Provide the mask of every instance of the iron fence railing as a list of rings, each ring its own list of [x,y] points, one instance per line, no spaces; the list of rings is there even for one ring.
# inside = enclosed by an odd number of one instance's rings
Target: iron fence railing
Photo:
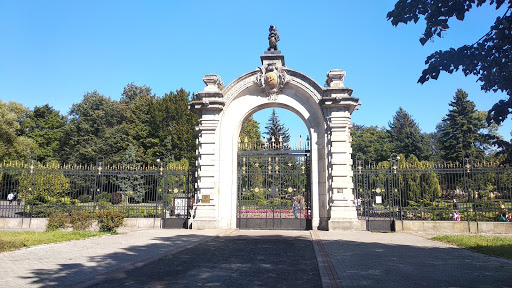
[[[178,165],[161,163],[157,166],[127,165],[106,166],[103,162],[99,162],[95,165],[62,165],[42,164],[35,161],[30,161],[26,163],[0,163],[0,217],[6,218],[23,217],[48,217],[51,213],[58,212],[86,211],[91,213],[100,210],[117,210],[123,213],[127,218],[162,218],[177,217],[184,218],[189,217],[191,205],[193,204],[194,187],[187,167],[182,167]]]
[[[433,163],[427,163],[423,162],[416,165],[399,164],[397,160],[392,160],[376,165],[365,163],[357,158],[353,170],[354,193],[359,219],[433,220],[478,221],[504,221],[503,214],[508,214],[512,207],[512,167],[506,167],[491,163],[478,163],[468,160],[463,164]]]

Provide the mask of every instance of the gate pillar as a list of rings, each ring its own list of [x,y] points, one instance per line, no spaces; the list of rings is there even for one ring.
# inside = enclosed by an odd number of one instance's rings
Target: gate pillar
[[[351,129],[351,114],[360,105],[356,98],[351,97],[352,89],[344,87],[343,80],[344,82],[345,71],[339,70],[333,70],[327,73],[326,88],[321,104],[326,118],[327,134],[327,151],[328,165],[327,169],[329,200],[329,214],[328,230],[360,230],[361,226],[357,218],[357,214],[354,203],[353,188],[353,183],[352,179],[353,175],[352,168],[350,127]]]
[[[216,75],[207,75],[203,77],[203,82],[207,85],[203,91],[196,94],[197,99],[193,103],[193,108],[199,115],[199,124],[196,129],[198,130],[197,167],[196,201],[192,213],[192,224],[194,229],[213,228],[218,227],[217,206],[217,202],[215,190],[218,189],[217,184],[218,183],[217,174],[219,158],[218,151],[218,135],[217,130],[220,121],[221,113],[224,107],[224,99],[219,87],[222,83],[220,77]]]

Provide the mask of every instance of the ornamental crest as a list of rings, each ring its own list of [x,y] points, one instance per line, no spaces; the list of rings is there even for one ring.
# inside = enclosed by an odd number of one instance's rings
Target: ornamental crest
[[[288,81],[286,73],[282,68],[274,63],[271,63],[267,65],[262,67],[258,67],[259,71],[254,82],[263,89],[267,95],[269,100],[273,101],[277,100],[277,94],[282,91],[283,87]]]

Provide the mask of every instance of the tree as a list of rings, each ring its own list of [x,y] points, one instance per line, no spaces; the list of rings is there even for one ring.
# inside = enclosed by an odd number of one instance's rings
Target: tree
[[[198,116],[188,109],[190,94],[183,89],[180,89],[173,92],[166,93],[162,98],[157,98],[151,112],[150,126],[151,126],[150,138],[159,140],[157,145],[149,152],[157,158],[161,157],[166,159],[171,162],[186,159],[190,165],[195,165],[197,145],[196,144],[197,134],[196,129]]]
[[[137,161],[148,164],[153,163],[158,157],[152,153],[153,149],[159,144],[158,139],[153,138],[156,136],[151,135],[151,122],[153,107],[155,105],[156,97],[152,95],[151,88],[145,86],[138,86],[132,83],[130,83],[124,88],[120,102],[124,113],[123,125],[124,133],[128,139],[127,141],[130,145],[134,145],[136,148]]]
[[[82,102],[73,105],[69,113],[69,120],[63,130],[61,157],[61,161],[65,162],[84,163],[95,163],[98,156],[103,156],[107,162],[120,162],[123,156],[128,141],[124,133],[122,124],[124,119],[123,111],[119,103],[98,93],[97,91],[85,93]]]
[[[480,117],[478,112],[475,108],[475,104],[468,99],[468,94],[461,89],[458,89],[452,101],[449,105],[451,108],[438,127],[439,139],[439,148],[442,160],[457,162],[462,162],[463,157],[468,157],[467,153],[471,153],[473,158],[482,159],[484,156],[484,150],[477,146],[479,143],[483,144],[488,143],[486,135],[480,132],[486,126],[484,120]]]
[[[32,112],[31,110],[22,124],[26,132],[26,136],[32,139],[39,147],[39,152],[37,153],[38,161],[52,160],[56,160],[60,148],[59,143],[62,129],[66,124],[65,116],[61,116],[59,112],[47,104],[39,107],[37,105]]]
[[[273,109],[273,111],[267,123],[267,126],[265,127],[266,131],[264,134],[268,137],[268,141],[272,141],[273,140],[275,141],[275,145],[279,145],[280,144],[280,140],[282,140],[282,145],[283,145],[287,144],[290,140],[290,136],[287,128],[282,124],[281,124],[278,116],[275,109]]]
[[[489,111],[487,122],[501,124],[512,111],[512,64],[512,15],[512,1],[507,1],[508,5],[504,14],[496,18],[488,33],[472,44],[443,51],[438,51],[428,56],[425,62],[428,66],[424,69],[418,82],[422,84],[431,79],[437,80],[441,71],[452,73],[461,69],[465,76],[472,75],[478,76],[477,81],[481,82],[481,89],[487,92],[492,91],[501,91],[506,93],[509,98],[505,100],[499,100]],[[487,0],[458,0],[454,1],[438,0],[421,0],[415,1],[399,0],[392,11],[388,12],[387,17],[395,27],[400,23],[417,22],[422,15],[426,22],[425,30],[419,42],[423,45],[434,37],[443,37],[443,32],[449,29],[448,21],[454,17],[458,20],[463,21],[467,12],[473,9],[476,1],[476,7],[482,6]],[[491,0],[489,5],[494,5],[498,9],[504,4],[506,0]]]
[[[259,129],[259,123],[255,120],[254,120],[252,114],[242,125],[239,137],[240,142],[244,144],[245,144],[246,142],[248,147],[258,147],[260,146],[264,143],[261,139],[261,133]],[[247,142],[246,141],[247,138]]]
[[[142,176],[138,173],[131,172],[138,170],[138,165],[136,162],[136,150],[133,145],[129,145],[125,153],[122,163],[124,172],[119,175],[118,182],[119,188],[123,197],[124,202],[128,204],[128,199],[131,198],[137,202],[141,202],[145,195],[145,189],[144,180]]]
[[[15,160],[26,160],[31,153],[37,153],[38,149],[37,144],[31,139],[25,136],[21,124],[24,120],[29,110],[19,103],[13,102],[6,103],[0,100],[0,161]]]
[[[365,162],[374,162],[378,163],[387,160],[391,154],[392,148],[390,143],[391,141],[390,135],[384,127],[371,126],[367,127],[363,125],[354,125],[351,131],[353,156],[355,157],[359,154],[363,155]]]
[[[426,138],[421,132],[418,125],[411,116],[400,106],[395,115],[392,122],[389,122],[389,128],[388,132],[390,136],[393,149],[398,153],[403,154],[408,158],[412,155],[416,156],[420,161],[430,159],[430,147]]]

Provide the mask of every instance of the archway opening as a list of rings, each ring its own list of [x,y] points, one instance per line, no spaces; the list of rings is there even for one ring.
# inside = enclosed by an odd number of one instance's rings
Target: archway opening
[[[312,228],[311,158],[308,130],[302,119],[292,112],[281,108],[267,108],[256,112],[245,119],[240,130],[238,143],[237,164],[237,228],[244,229],[275,229],[304,230]]]

